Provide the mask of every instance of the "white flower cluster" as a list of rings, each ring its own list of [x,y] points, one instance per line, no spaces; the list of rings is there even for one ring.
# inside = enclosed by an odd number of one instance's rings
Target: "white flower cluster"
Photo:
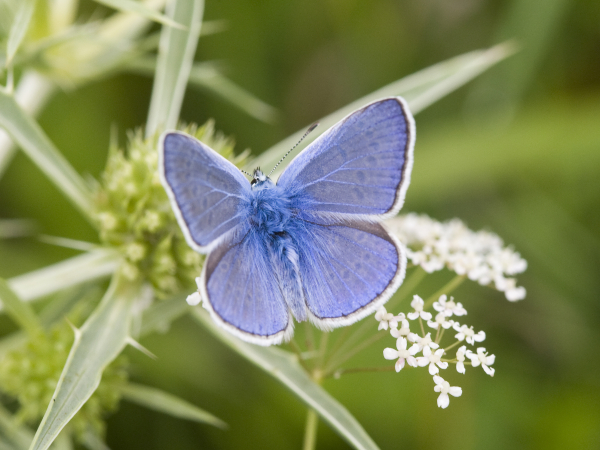
[[[516,285],[516,280],[513,276],[526,270],[527,262],[515,251],[509,247],[505,247],[500,237],[493,233],[485,231],[471,231],[460,219],[454,219],[444,223],[438,222],[425,215],[412,213],[390,219],[386,222],[388,227],[407,247],[407,254],[410,261],[430,273],[440,270],[446,267],[460,275],[465,275],[470,279],[484,285],[489,285],[504,293],[509,301],[523,300],[526,294],[525,288]]]
[[[450,318],[468,314],[461,303],[454,302],[453,298],[447,299],[447,295],[442,295],[433,305],[434,309],[438,312],[434,321],[431,313],[423,310],[425,301],[416,294],[411,303],[413,310],[407,314],[401,313],[395,316],[390,313],[382,306],[377,312],[375,317],[379,322],[379,330],[389,328],[391,336],[396,338],[396,349],[386,347],[383,352],[384,358],[388,360],[396,360],[395,367],[397,373],[407,365],[414,367],[423,367],[428,366],[429,374],[433,376],[435,384],[434,391],[440,393],[437,401],[438,407],[445,408],[449,405],[449,395],[457,397],[462,394],[461,388],[452,386],[439,375],[440,369],[447,369],[450,363],[456,364],[457,373],[465,374],[465,362],[468,358],[472,367],[481,366],[487,375],[494,376],[494,370],[491,366],[495,359],[495,355],[488,355],[485,348],[480,347],[474,352],[463,345],[457,349],[455,358],[443,359],[446,352],[463,341],[470,345],[485,340],[485,333],[481,331],[475,333],[472,326],[463,325]],[[422,331],[424,320],[430,328],[437,330],[433,339],[430,332],[421,331],[422,336],[410,331],[410,322],[419,319]],[[444,349],[439,346],[444,331],[451,328],[456,331],[455,337],[456,341]],[[422,356],[417,355],[422,352]]]

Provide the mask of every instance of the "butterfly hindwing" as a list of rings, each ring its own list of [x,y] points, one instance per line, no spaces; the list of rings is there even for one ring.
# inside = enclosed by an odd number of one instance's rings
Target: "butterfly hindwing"
[[[277,184],[289,192],[302,209],[323,213],[362,215],[390,216],[396,214],[402,205],[409,182],[412,165],[415,134],[414,122],[406,104],[401,98],[388,98],[368,105],[348,116],[323,134],[296,157],[281,175]]]
[[[164,133],[161,139],[160,160],[160,174],[181,228],[185,235],[189,245],[196,250],[205,253],[225,234],[242,225],[247,218],[247,212],[243,207],[250,194],[250,185],[242,173],[235,166],[213,150],[193,137],[177,132]]]
[[[244,235],[235,236],[231,241],[221,244],[208,255],[199,284],[204,303],[218,323],[242,339],[260,345],[271,345],[289,339],[293,331],[293,324],[290,313],[274,274],[274,269],[264,242],[258,238],[252,228],[248,227],[243,231]]]
[[[307,306],[311,320],[324,329],[348,325],[372,313],[389,299],[403,280],[406,266],[406,258],[403,248],[395,238],[391,237],[379,223],[359,221],[346,221],[328,224],[311,222],[307,222],[305,233],[300,238],[305,242],[300,251],[300,272]]]

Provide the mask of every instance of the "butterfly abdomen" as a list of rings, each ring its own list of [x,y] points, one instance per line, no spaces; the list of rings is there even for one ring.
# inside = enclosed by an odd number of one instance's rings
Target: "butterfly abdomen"
[[[301,322],[307,320],[306,305],[301,282],[299,266],[299,257],[297,244],[289,233],[284,231],[274,235],[268,240],[267,251],[269,252],[274,270],[277,278],[284,298],[287,304],[297,321]]]

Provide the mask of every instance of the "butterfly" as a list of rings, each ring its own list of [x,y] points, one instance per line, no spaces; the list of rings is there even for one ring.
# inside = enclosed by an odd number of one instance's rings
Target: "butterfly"
[[[187,243],[196,251],[207,254],[201,274],[196,280],[198,292],[188,297],[188,303],[202,302],[216,323],[245,341],[266,346],[289,340],[293,334],[294,321],[310,321],[322,330],[349,325],[371,314],[386,302],[403,282],[406,265],[405,251],[399,241],[385,230],[380,221],[396,214],[401,207],[410,181],[415,137],[414,120],[405,101],[397,96],[373,102],[353,112],[317,138],[293,159],[275,182],[259,169],[254,170],[250,183],[239,169],[205,144],[181,132],[166,132],[160,138],[159,167],[161,179]]]

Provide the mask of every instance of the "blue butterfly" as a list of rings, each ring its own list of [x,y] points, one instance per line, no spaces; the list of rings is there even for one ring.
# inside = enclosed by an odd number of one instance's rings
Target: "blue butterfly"
[[[293,333],[293,317],[298,321],[309,320],[323,330],[349,325],[371,314],[387,301],[403,281],[406,265],[405,251],[396,238],[387,233],[379,221],[397,214],[403,203],[411,174],[415,136],[414,120],[404,100],[396,97],[374,102],[354,112],[325,132],[293,159],[275,183],[259,169],[255,169],[251,183],[235,166],[206,145],[183,133],[167,132],[161,138],[159,162],[161,178],[180,226],[189,245],[196,251],[207,254],[201,276],[196,280],[204,306],[218,324],[245,341],[265,346],[289,340]]]

